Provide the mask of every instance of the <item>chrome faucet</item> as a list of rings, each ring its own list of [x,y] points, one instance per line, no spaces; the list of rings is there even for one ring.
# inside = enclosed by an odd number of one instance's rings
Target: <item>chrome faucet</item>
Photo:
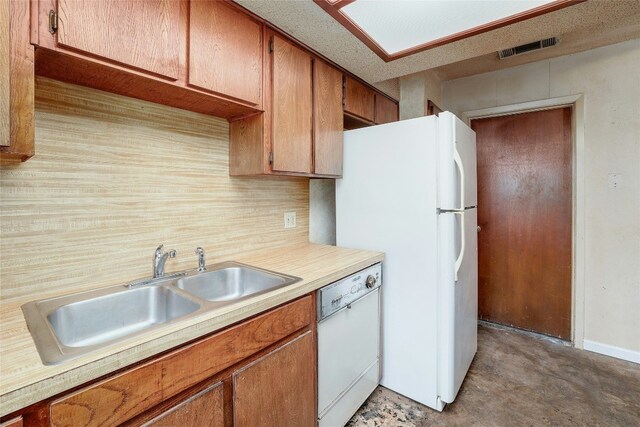
[[[153,259],[153,278],[160,278],[164,276],[164,269],[167,258],[176,258],[176,250],[171,250],[167,252],[163,253],[163,244],[160,244],[155,251]]]
[[[198,246],[195,250],[195,254],[199,255],[198,256],[198,267],[197,271],[200,272],[206,271],[205,262],[205,252],[203,248]]]

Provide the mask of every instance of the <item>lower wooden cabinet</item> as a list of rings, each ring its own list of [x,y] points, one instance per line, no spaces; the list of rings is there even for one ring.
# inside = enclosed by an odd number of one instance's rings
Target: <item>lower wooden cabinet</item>
[[[308,295],[199,340],[181,347],[81,388],[76,391],[37,405],[45,408],[46,415],[37,419],[29,414],[29,407],[24,411],[25,426],[37,425],[68,426],[140,425],[157,426],[312,426],[316,418],[315,304],[313,295]]]
[[[315,362],[313,334],[309,331],[278,348],[233,374],[234,400],[234,419],[236,427],[297,427],[314,426],[316,421],[315,400]]]
[[[173,407],[160,414],[161,415],[142,425],[157,427],[195,426],[222,427],[225,425],[224,416],[224,384],[220,382],[200,392],[199,392]]]

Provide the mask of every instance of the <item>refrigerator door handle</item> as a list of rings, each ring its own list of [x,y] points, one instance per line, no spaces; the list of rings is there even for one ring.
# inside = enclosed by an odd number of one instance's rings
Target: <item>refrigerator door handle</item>
[[[460,210],[465,210],[465,203],[464,199],[465,193],[465,175],[464,166],[461,158],[454,141],[454,153],[453,151],[454,162],[459,170],[460,176]]]
[[[458,280],[458,273],[462,264],[463,259],[465,250],[465,239],[466,241],[465,232],[465,218],[464,211],[460,212],[454,212],[452,213],[460,215],[461,235],[461,244],[460,251],[456,259],[455,264],[455,268],[454,279],[456,283]]]

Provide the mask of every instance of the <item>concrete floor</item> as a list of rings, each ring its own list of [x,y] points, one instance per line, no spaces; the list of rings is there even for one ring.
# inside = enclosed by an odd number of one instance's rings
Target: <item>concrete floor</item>
[[[498,328],[483,324],[478,327],[478,351],[455,402],[439,413],[382,387],[378,388],[347,425],[351,427],[370,426],[585,426],[640,426],[640,365],[576,349],[549,339],[505,328]]]

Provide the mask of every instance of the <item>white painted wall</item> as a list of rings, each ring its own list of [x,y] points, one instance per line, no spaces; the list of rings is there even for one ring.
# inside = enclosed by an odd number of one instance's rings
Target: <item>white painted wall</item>
[[[309,201],[310,205],[309,214],[309,241],[313,243],[332,245],[336,245],[336,216],[335,193],[335,179],[310,179],[309,186]]]
[[[577,157],[584,172],[584,204],[576,206],[584,220],[583,230],[577,230],[576,239],[583,239],[585,259],[574,267],[582,272],[575,277],[583,277],[584,299],[576,302],[584,312],[583,326],[583,338],[576,341],[577,346],[636,361],[640,355],[640,39],[502,70],[443,82],[443,107],[461,116],[464,112],[565,96],[582,94],[584,109],[584,152]],[[616,189],[608,188],[609,173],[622,174],[621,184]]]
[[[425,116],[427,111],[427,101],[430,100],[440,107],[441,103],[441,81],[433,71],[428,70],[426,71],[405,76],[399,79],[400,87],[400,95],[399,108],[400,120],[403,120]]]

